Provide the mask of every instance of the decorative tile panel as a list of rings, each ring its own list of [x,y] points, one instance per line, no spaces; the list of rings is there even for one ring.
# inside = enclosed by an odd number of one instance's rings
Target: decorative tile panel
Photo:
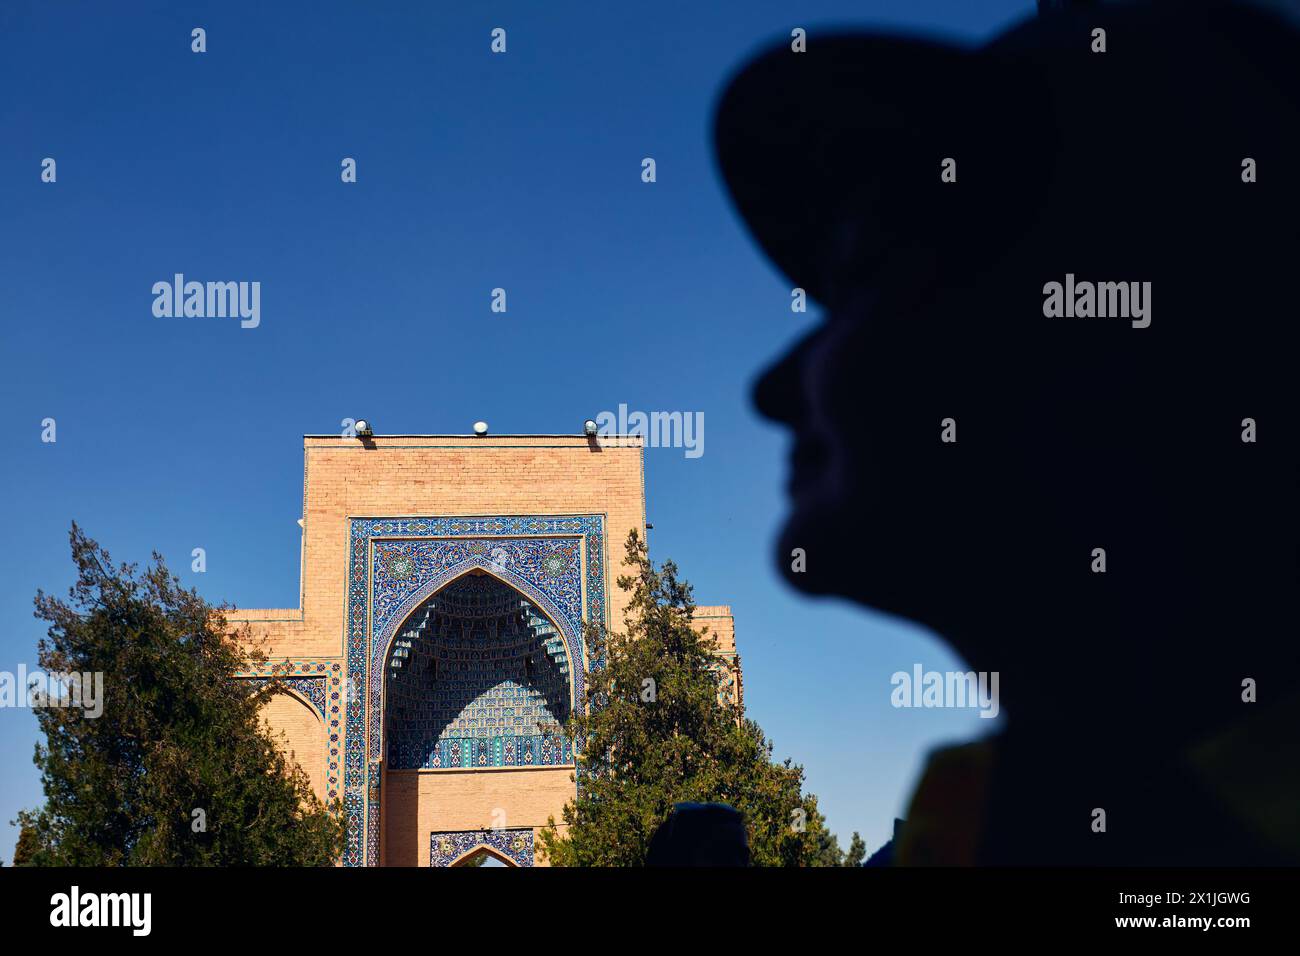
[[[308,701],[317,711],[323,720],[326,720],[325,686],[326,680],[324,676],[290,677],[281,678],[280,682],[283,686],[296,692]],[[248,678],[249,683],[257,687],[263,686],[271,682],[272,678]]]
[[[511,588],[487,574],[461,577],[419,607],[399,633],[389,660],[385,698],[388,769],[549,765],[572,762],[572,748],[561,732],[569,716],[569,660],[558,631]]]
[[[386,663],[396,635],[421,605],[449,583],[475,569],[484,570],[514,588],[556,626],[570,665],[569,700],[582,701],[587,661],[582,644],[583,621],[606,622],[604,517],[596,515],[560,516],[431,517],[427,518],[353,518],[350,523],[346,633],[347,683],[344,806],[348,825],[344,865],[378,865],[380,806],[377,756],[383,753],[383,697]],[[487,766],[476,737],[471,737],[470,766]],[[541,755],[546,740],[528,741],[528,751]],[[463,745],[455,766],[466,766]]]
[[[343,665],[338,661],[304,660],[286,660],[267,663],[253,667],[237,676],[263,683],[273,674],[309,700],[321,714],[327,729],[326,799],[332,801],[341,798],[342,792],[340,776],[342,763]]]
[[[519,867],[532,867],[534,863],[534,834],[531,828],[451,832],[435,832],[431,834],[430,867],[449,867],[481,847],[491,848]]]

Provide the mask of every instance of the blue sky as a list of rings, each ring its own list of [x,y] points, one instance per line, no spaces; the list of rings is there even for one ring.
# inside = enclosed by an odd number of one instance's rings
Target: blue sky
[[[368,415],[381,433],[464,433],[479,418],[499,433],[566,433],[607,408],[704,412],[705,455],[688,460],[679,449],[647,449],[647,494],[653,556],[675,558],[704,604],[731,603],[735,613],[750,713],[773,738],[777,755],[799,761],[843,845],[856,828],[872,850],[888,838],[928,746],[988,729],[971,711],[892,709],[889,676],[918,662],[940,671],[958,664],[942,643],[921,629],[839,602],[805,600],[778,581],[769,556],[783,509],[785,437],[752,413],[747,392],[757,371],[818,319],[790,313],[788,284],[760,255],[729,207],[708,146],[712,108],[724,79],[751,53],[802,25],[811,38],[836,25],[885,26],[978,40],[1033,12],[1033,0],[916,0],[619,4],[527,3],[119,3],[6,0],[0,12],[0,262],[4,279],[0,387],[10,435],[0,466],[6,532],[0,554],[0,671],[34,666],[41,626],[30,614],[36,588],[61,593],[72,579],[65,534],[74,518],[121,560],[145,560],[154,548],[209,599],[255,608],[297,604],[303,433],[336,432],[342,417]],[[244,331],[234,319],[156,319],[150,287],[178,272],[197,279],[260,280],[262,325]],[[14,813],[40,801],[30,711],[0,709],[0,858],[12,855]],[[508,314],[488,310],[493,287],[508,289]],[[341,158],[357,158],[358,183],[340,183]],[[507,29],[508,53],[489,53],[490,30]],[[209,52],[191,53],[190,30],[205,27]],[[189,572],[192,548],[207,549],[207,573]],[[641,159],[655,157],[658,182],[641,183]],[[44,157],[57,160],[57,183],[39,181]],[[57,443],[41,442],[41,421],[57,420]]]

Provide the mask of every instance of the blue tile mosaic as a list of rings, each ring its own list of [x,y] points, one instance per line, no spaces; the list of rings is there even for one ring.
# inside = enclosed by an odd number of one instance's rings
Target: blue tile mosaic
[[[534,866],[534,835],[532,829],[502,829],[492,830],[453,832],[435,832],[431,834],[430,867],[445,867],[455,865],[472,856],[474,851],[482,847],[489,848],[516,866],[529,867]]]
[[[397,518],[353,518],[350,522],[346,635],[347,672],[346,743],[343,771],[347,838],[344,865],[377,865],[380,810],[380,756],[383,752],[383,704],[388,655],[418,609],[444,587],[472,571],[484,571],[510,586],[556,629],[568,666],[569,702],[583,700],[586,667],[593,666],[583,651],[582,626],[586,620],[607,625],[606,604],[604,518],[600,515]],[[467,745],[471,766],[491,766],[499,747],[504,762],[509,735],[501,734],[498,743],[490,736],[449,737],[432,750],[439,760],[465,767]],[[571,753],[555,753],[566,745],[555,734],[523,734],[534,739],[512,743],[517,764],[528,754],[547,763],[571,762]]]

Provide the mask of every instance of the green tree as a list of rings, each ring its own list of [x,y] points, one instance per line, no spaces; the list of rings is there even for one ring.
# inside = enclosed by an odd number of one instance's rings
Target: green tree
[[[578,762],[579,795],[563,808],[564,831],[557,828],[553,817],[539,841],[551,864],[566,866],[643,865],[654,832],[678,801],[726,802],[744,815],[754,865],[816,865],[827,830],[814,796],[802,794],[803,768],[772,759],[772,746],[760,729],[722,689],[731,682],[730,665],[714,653],[717,642],[692,624],[694,606],[690,585],[680,579],[671,560],[656,569],[635,530],[628,536],[624,564],[632,570],[617,581],[631,596],[622,632],[607,633],[600,626],[589,626],[585,634],[592,659],[604,663],[589,672],[585,704],[571,716],[568,732],[582,745]]]
[[[19,836],[15,848],[12,863],[13,867],[33,865],[36,856],[40,848],[36,833],[30,826],[25,825],[20,828]]]
[[[843,865],[844,854],[839,845],[837,837],[828,829],[823,829],[812,866],[837,867]]]
[[[48,623],[47,637],[39,643],[39,664],[47,674],[102,674],[102,715],[80,707],[41,707],[35,711],[45,742],[35,747],[45,798],[44,807],[19,814],[21,860],[32,865],[112,866],[117,865],[332,865],[343,850],[343,828],[338,804],[326,808],[312,791],[306,772],[282,754],[258,710],[280,688],[277,679],[259,686],[234,677],[250,663],[266,663],[262,652],[247,647],[247,635],[229,633],[224,613],[182,587],[157,554],[142,574],[133,564],[114,567],[107,553],[74,524],[69,538],[78,576],[65,601],[37,592],[36,616]]]
[[[856,830],[852,835],[850,847],[844,856],[843,865],[846,866],[856,867],[861,866],[866,856],[866,844],[859,834]]]

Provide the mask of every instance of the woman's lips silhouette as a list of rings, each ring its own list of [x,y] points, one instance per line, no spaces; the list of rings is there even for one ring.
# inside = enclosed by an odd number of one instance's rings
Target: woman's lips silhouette
[[[797,438],[790,457],[790,472],[787,484],[787,493],[793,498],[805,492],[823,478],[828,458],[825,446],[818,442],[804,438]]]

